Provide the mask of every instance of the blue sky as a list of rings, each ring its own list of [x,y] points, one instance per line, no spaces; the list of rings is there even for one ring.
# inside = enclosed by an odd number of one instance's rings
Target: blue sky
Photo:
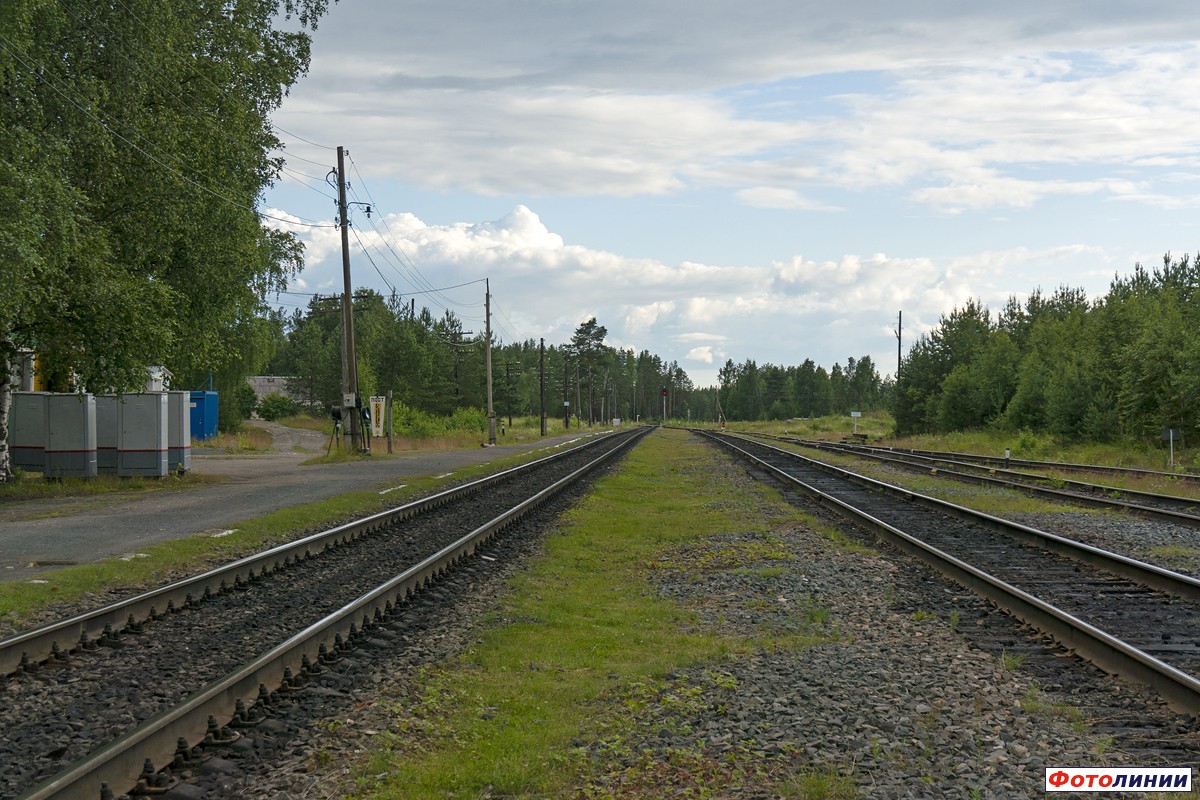
[[[712,385],[725,359],[792,365],[809,358],[824,366],[869,354],[885,375],[895,370],[897,312],[903,311],[905,346],[971,297],[998,311],[1008,297],[1067,284],[1102,296],[1112,276],[1199,247],[1195,225],[1200,196],[1200,17],[1184,2],[873,2],[819,4],[789,0],[672,2],[521,0],[507,2],[340,0],[315,32],[312,67],[273,118],[286,145],[287,171],[260,206],[305,241],[307,266],[292,287],[297,293],[341,291],[341,266],[327,174],[340,144],[350,150],[355,198],[374,203],[372,219],[355,207],[352,264],[355,285],[404,294],[466,284],[463,288],[417,295],[436,315],[449,308],[473,331],[483,330],[481,278],[490,279],[499,338],[564,343],[580,323],[595,315],[614,347],[649,350],[683,367],[698,386]]]

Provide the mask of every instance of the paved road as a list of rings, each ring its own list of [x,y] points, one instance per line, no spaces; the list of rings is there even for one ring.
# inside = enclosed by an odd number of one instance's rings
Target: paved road
[[[422,476],[438,476],[522,452],[562,446],[592,432],[572,432],[531,443],[439,451],[412,451],[372,459],[338,464],[301,466],[301,462],[324,450],[326,437],[319,433],[266,425],[274,435],[273,452],[258,455],[230,456],[193,453],[192,470],[197,474],[219,476],[219,483],[172,490],[0,503],[0,581],[23,580],[57,567],[134,554],[140,548],[162,541],[230,529],[240,522],[291,506],[363,489],[385,490]]]

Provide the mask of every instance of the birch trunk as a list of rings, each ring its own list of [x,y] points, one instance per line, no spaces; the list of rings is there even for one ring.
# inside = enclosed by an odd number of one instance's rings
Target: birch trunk
[[[9,446],[8,419],[12,400],[11,359],[13,348],[10,341],[6,339],[0,339],[0,484],[9,481],[13,478]]]

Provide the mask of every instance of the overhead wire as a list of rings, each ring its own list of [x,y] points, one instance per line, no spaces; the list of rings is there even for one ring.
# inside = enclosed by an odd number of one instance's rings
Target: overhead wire
[[[9,39],[0,32],[0,47],[18,61],[38,80],[61,96],[64,100],[116,138],[183,181],[205,193],[217,198],[232,206],[263,217],[294,225],[300,225],[312,228],[336,227],[329,223],[323,223],[298,217],[287,219],[264,212],[231,198],[224,194],[200,183],[166,161],[167,156],[162,156],[150,150],[154,146],[138,134],[132,134],[147,144],[144,148],[116,129],[110,124],[82,105],[79,100],[47,78],[32,66],[41,66],[35,59],[29,59],[17,49]]]
[[[366,245],[359,236],[357,229],[351,226],[350,229],[364,254],[381,279],[392,293],[396,293],[396,288],[389,282],[372,257]]]
[[[381,237],[385,243],[401,261],[407,263],[411,272],[411,281],[417,286],[422,286],[432,290],[433,284],[428,281],[413,260],[401,249],[398,254],[392,244],[394,239],[399,247],[398,239],[388,226],[385,214],[380,214],[381,222],[388,233],[388,237]],[[365,180],[358,169],[355,161],[350,157],[351,167],[361,183],[368,200],[377,205],[365,184]],[[438,299],[443,303],[446,310],[454,303],[446,297],[438,295]]]
[[[75,108],[123,143],[192,186],[233,206],[250,212],[259,217],[308,228],[336,228],[338,224],[321,222],[300,217],[287,218],[261,211],[231,198],[222,192],[200,183],[183,171],[190,168],[172,154],[161,153],[153,144],[137,133],[130,134],[141,140],[140,144],[116,129],[115,125],[84,105],[80,98],[48,78],[37,59],[26,55],[9,39],[0,32],[0,46],[36,78]],[[384,252],[374,248],[384,261],[416,288],[406,294],[430,295],[440,301],[443,310],[449,312],[453,308],[477,308],[484,303],[461,303],[450,299],[443,292],[483,282],[479,279],[449,287],[436,287],[427,279],[413,260],[398,244],[398,239],[387,223],[385,214],[380,219],[386,231],[386,235],[371,221],[372,229],[399,263],[393,263]],[[323,179],[288,168],[285,163],[280,166],[280,174],[331,200],[335,198],[307,182]],[[355,240],[383,282],[394,294],[397,288],[389,281],[371,255],[371,248],[355,230]],[[166,89],[145,66],[122,54],[123,58],[147,77],[151,83],[165,93]],[[377,205],[352,158],[351,165],[359,179],[368,200]],[[114,1],[129,13],[129,17],[149,32],[149,27],[120,0]],[[210,114],[182,102],[183,107],[199,117],[215,123]],[[318,143],[279,128],[286,133],[311,145],[321,147]],[[200,71],[194,71],[197,76],[219,90],[218,86]],[[68,11],[69,15],[86,28],[92,26],[75,14]],[[461,320],[484,322],[481,318],[460,316]],[[515,341],[515,337],[506,327],[496,326]],[[216,136],[228,142],[232,140],[218,132]],[[315,165],[325,166],[319,162],[299,158]],[[278,303],[286,307],[300,307],[292,304]],[[101,19],[99,23],[109,28]]]
[[[208,110],[198,109],[179,96],[178,92],[170,90],[159,81],[160,76],[142,60],[135,60],[124,47],[115,49],[124,61],[134,67],[166,96],[170,96],[195,117],[204,119],[210,123],[212,135],[245,152],[250,152],[244,144],[224,134],[220,122]],[[192,68],[190,63],[181,58],[177,61],[194,75],[219,93],[227,91],[228,87],[222,87],[200,70]],[[154,35],[149,25],[143,20],[122,0],[113,0],[124,10],[126,19],[131,19],[149,34]],[[267,119],[268,130],[279,130],[294,138],[324,149],[333,149],[286,130]],[[63,10],[83,27],[96,31],[89,21],[82,18],[71,10],[69,4],[62,4]],[[96,21],[108,31],[110,39],[124,43],[123,37],[100,17]],[[293,176],[293,180],[329,199],[333,199],[315,187]],[[284,159],[279,168],[281,177],[287,177],[288,168]],[[325,164],[289,154],[289,156],[320,166]],[[270,150],[287,150],[281,142]],[[312,176],[304,176],[316,180],[320,180]],[[181,166],[187,166],[175,159]],[[265,215],[273,219],[280,218]]]
[[[409,280],[419,281],[426,286],[431,286],[417,266],[398,243],[393,247],[391,242],[398,239],[387,224],[386,215],[381,213],[380,218],[386,232],[386,236],[371,222],[372,227],[383,242],[398,259],[403,258],[409,266],[403,272],[410,272],[414,277]],[[507,322],[508,326],[503,325],[493,318],[493,327],[500,331],[508,341],[516,343],[519,339],[513,330],[518,326],[496,306],[493,294],[492,308]],[[444,302],[446,311],[452,305],[461,308],[468,307],[477,308],[484,303],[469,304],[455,303],[435,289],[430,289],[429,292],[411,292],[409,293],[432,293]],[[378,204],[365,185],[365,181],[354,160],[350,158],[351,167],[362,186],[366,198],[371,201],[371,205],[378,209]],[[460,316],[461,319],[482,323],[484,319]],[[484,282],[484,278],[474,282]]]

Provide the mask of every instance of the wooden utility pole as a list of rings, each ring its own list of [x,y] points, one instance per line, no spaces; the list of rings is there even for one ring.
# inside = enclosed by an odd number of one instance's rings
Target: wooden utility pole
[[[490,306],[490,279],[485,279],[485,338],[486,360],[487,404],[487,411],[489,430],[488,444],[496,445],[496,430],[495,413],[493,407],[492,364],[492,342]]]
[[[352,302],[352,289],[348,235],[349,222],[347,208],[344,157],[344,148],[338,145],[337,157],[338,202],[344,286],[342,301],[342,417],[352,452],[359,450],[360,416],[357,404],[357,374]]]
[[[393,454],[393,431],[392,416],[393,390],[389,389],[386,395],[386,406],[385,427],[387,439],[387,454]]]
[[[902,359],[902,343],[901,339],[902,333],[902,309],[898,314],[898,321],[895,333],[897,340],[897,362],[896,379],[898,381]]]
[[[547,420],[545,404],[545,349],[544,338],[540,338],[539,386],[540,410],[540,434],[544,437],[547,433]]]

